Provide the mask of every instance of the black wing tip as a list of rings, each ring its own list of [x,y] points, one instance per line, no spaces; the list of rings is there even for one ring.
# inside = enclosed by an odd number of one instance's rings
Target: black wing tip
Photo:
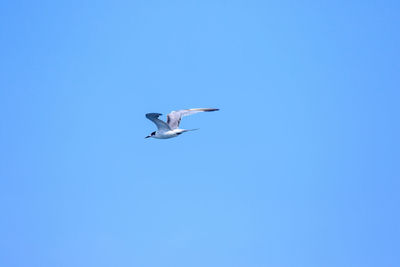
[[[157,117],[163,115],[160,113],[149,113],[145,114],[146,117],[150,117],[157,116]]]

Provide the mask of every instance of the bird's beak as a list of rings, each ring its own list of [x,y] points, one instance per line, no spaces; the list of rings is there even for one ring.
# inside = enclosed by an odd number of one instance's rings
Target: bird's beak
[[[147,136],[144,138],[148,138],[152,136],[149,136],[151,135]]]

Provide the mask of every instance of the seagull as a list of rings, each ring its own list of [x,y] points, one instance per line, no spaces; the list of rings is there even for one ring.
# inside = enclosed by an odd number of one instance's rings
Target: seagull
[[[157,113],[147,113],[146,118],[150,120],[156,124],[158,130],[153,132],[149,135],[144,138],[147,138],[151,137],[159,139],[167,139],[175,137],[185,132],[192,131],[198,129],[185,130],[187,129],[179,129],[179,124],[182,117],[194,114],[201,112],[206,112],[217,111],[220,109],[208,108],[196,108],[192,109],[187,109],[175,111],[170,112],[167,116],[167,123],[157,118],[163,114]]]

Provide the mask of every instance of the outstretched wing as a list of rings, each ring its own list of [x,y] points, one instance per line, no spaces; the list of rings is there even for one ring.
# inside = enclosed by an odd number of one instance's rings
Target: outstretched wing
[[[182,117],[190,115],[201,112],[206,112],[217,111],[220,109],[206,108],[195,108],[193,109],[187,109],[183,110],[173,111],[167,115],[167,122],[169,126],[171,129],[175,129],[179,127],[179,123],[180,123]]]
[[[170,126],[167,123],[157,118],[163,114],[157,113],[147,113],[145,117],[155,123],[159,131],[167,131],[171,130]]]

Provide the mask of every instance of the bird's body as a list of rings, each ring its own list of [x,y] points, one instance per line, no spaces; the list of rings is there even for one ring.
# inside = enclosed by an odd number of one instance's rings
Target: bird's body
[[[173,129],[175,130],[163,131],[156,131],[154,136],[151,136],[151,137],[159,139],[167,139],[175,137],[188,130],[178,129]]]
[[[201,112],[205,112],[216,111],[220,109],[200,108],[195,109],[189,109],[183,110],[173,111],[167,115],[167,123],[157,118],[163,114],[157,113],[147,113],[145,117],[155,123],[158,129],[157,131],[151,133],[147,138],[151,137],[159,139],[167,139],[175,137],[185,132],[190,131],[197,130],[195,129],[189,130],[183,129],[179,129],[179,124],[183,116],[186,116]]]

